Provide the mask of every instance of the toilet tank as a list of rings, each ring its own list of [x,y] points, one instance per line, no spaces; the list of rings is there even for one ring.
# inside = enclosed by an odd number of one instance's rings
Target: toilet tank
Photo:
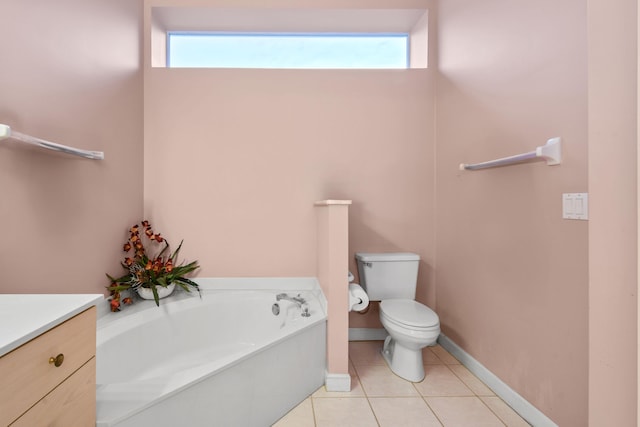
[[[367,293],[371,301],[378,301],[397,298],[414,300],[415,298],[418,270],[420,257],[413,253],[356,253],[356,258],[361,285]]]

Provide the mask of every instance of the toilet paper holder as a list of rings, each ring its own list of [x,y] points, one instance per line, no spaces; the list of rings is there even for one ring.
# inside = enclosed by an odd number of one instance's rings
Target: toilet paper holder
[[[364,290],[360,285],[354,283],[350,283],[348,289],[349,307],[349,311],[354,311],[361,312],[369,307],[369,300],[368,296]]]

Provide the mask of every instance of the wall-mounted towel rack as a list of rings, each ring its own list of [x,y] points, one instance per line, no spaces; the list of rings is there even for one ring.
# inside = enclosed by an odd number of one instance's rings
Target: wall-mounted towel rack
[[[537,147],[535,151],[533,151],[521,154],[475,164],[460,164],[460,170],[476,170],[494,167],[504,166],[522,162],[534,159],[542,159],[546,160],[547,165],[557,165],[561,163],[561,138],[557,137],[548,140],[544,146]]]
[[[104,153],[99,151],[91,151],[79,149],[51,142],[14,131],[8,125],[0,124],[0,140],[7,138],[10,138],[39,147],[74,155],[89,159],[104,160]]]

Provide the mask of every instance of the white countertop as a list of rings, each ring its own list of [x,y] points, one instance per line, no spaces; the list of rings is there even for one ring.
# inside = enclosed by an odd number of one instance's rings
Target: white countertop
[[[70,318],[92,306],[102,302],[105,297],[101,294],[0,294],[0,357]]]

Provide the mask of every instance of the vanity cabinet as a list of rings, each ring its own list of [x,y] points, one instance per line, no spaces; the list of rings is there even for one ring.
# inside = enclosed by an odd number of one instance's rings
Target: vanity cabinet
[[[95,358],[96,348],[96,307],[91,307],[66,320],[0,357],[0,426],[23,426],[27,427],[44,426],[79,427],[95,426],[96,402]]]

